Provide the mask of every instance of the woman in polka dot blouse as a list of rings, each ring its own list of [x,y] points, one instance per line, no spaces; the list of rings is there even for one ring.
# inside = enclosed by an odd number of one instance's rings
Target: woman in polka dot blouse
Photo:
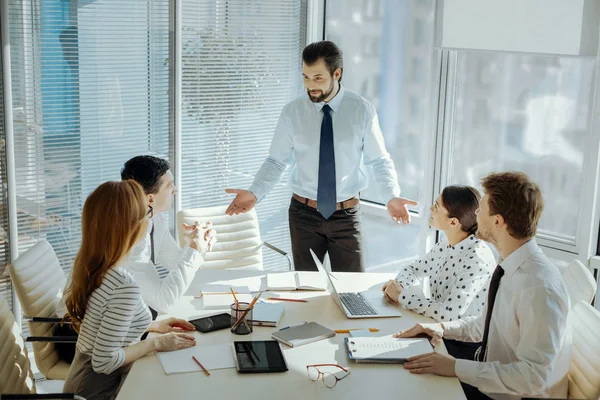
[[[445,236],[426,256],[412,263],[401,271],[395,280],[388,281],[382,289],[387,297],[399,303],[404,307],[440,322],[459,319],[471,315],[479,315],[483,312],[490,276],[496,264],[494,256],[487,244],[475,237],[477,226],[475,212],[479,206],[480,194],[476,189],[468,186],[448,186],[440,194],[431,208],[430,226],[444,232]],[[429,278],[429,287],[430,297],[425,296],[421,282],[425,276]]]

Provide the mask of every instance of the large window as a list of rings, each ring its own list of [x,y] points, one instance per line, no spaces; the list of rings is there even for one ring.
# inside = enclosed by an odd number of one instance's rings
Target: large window
[[[241,0],[237,1],[183,0],[182,95],[182,177],[181,192],[183,208],[229,204],[233,197],[225,193],[225,188],[248,188],[267,155],[274,130],[283,106],[302,92],[301,67],[301,53],[305,43],[305,3],[294,0],[283,0],[272,2]],[[259,218],[262,239],[291,252],[287,214],[291,193],[285,177],[256,207]],[[287,268],[287,262],[280,255],[267,251],[263,252],[265,269]]]
[[[12,76],[17,192],[19,251],[23,251],[40,239],[49,240],[64,268],[69,269],[79,247],[81,209],[86,196],[103,181],[120,179],[120,168],[127,159],[137,154],[153,154],[168,158],[170,137],[169,70],[169,0],[141,0],[51,1],[9,0]]]
[[[545,211],[540,222],[539,234],[548,239],[575,247],[581,211],[583,207],[584,162],[588,137],[594,78],[595,60],[570,57],[566,58],[513,54],[459,52],[455,57],[454,91],[448,112],[450,116],[449,132],[451,145],[444,151],[449,157],[447,183],[460,183],[478,186],[481,178],[493,171],[515,170],[525,172],[540,185],[545,197]]]
[[[4,100],[3,66],[2,61],[2,52],[0,52],[0,294],[8,303],[12,308],[12,293],[8,272],[5,267],[10,263],[10,251],[9,236],[8,215],[7,190],[6,169],[6,151],[5,146],[6,142],[5,129]]]
[[[336,43],[344,52],[344,72],[341,84],[361,95],[374,104],[377,110],[386,145],[396,168],[402,195],[426,203],[431,199],[424,186],[427,145],[429,141],[428,123],[433,61],[434,1],[360,0],[328,0],[326,12],[326,38]],[[366,212],[363,206],[362,221],[366,247],[367,268],[382,267],[419,253],[420,227],[413,225],[406,227],[395,225],[384,212],[374,215]],[[367,169],[369,185],[361,194],[361,199],[381,204],[386,201],[380,193],[371,171]],[[425,211],[429,205],[423,204],[420,209]]]
[[[389,0],[328,0],[326,14],[326,38],[338,44],[344,53],[344,71],[342,84],[361,95],[374,104],[377,109],[386,145],[396,167],[403,196],[416,199],[420,199],[425,168],[428,108],[430,100],[431,76],[433,58],[434,1],[421,2],[414,0],[403,1]],[[384,202],[373,178],[369,176],[370,185],[361,195],[363,199],[380,203]]]

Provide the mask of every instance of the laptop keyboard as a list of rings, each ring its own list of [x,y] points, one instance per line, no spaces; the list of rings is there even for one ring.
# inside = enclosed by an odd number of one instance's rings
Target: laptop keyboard
[[[377,311],[373,308],[361,293],[350,293],[338,293],[340,300],[347,309],[351,315],[378,315]]]

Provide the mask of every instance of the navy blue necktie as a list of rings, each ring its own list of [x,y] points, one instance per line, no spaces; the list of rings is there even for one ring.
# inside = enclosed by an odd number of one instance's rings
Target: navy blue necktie
[[[329,105],[325,104],[322,109],[324,114],[321,127],[320,140],[319,167],[318,192],[317,195],[317,209],[325,219],[329,218],[336,210],[336,186],[335,163],[333,132],[331,113],[331,109]]]

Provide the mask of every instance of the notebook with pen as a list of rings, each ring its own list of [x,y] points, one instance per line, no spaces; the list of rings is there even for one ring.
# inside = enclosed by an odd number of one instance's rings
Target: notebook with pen
[[[273,332],[271,337],[291,347],[300,346],[320,340],[335,336],[336,335],[335,331],[329,329],[315,322],[307,322],[295,326],[283,328],[279,331]]]
[[[382,337],[358,337],[344,338],[348,356],[352,360],[362,363],[404,363],[408,358],[432,352],[433,350],[428,338],[394,338],[390,336]]]
[[[279,323],[286,307],[282,304],[264,303],[260,303],[254,304],[253,311],[252,324],[255,326],[259,326],[276,327]]]
[[[292,291],[296,290],[317,291],[323,291],[327,290],[327,284],[323,276],[317,272],[311,272],[304,271],[300,272],[294,272],[272,273],[267,274],[266,277],[267,290],[272,291]]]

